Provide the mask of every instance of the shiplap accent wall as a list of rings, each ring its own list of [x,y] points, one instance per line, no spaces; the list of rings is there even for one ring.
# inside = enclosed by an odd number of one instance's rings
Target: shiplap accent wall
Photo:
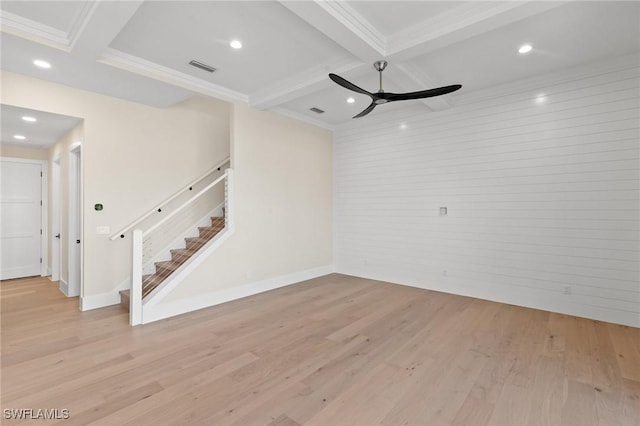
[[[459,96],[453,109],[429,113],[414,107],[386,113],[376,110],[368,118],[351,122],[335,131],[334,228],[334,263],[337,272],[625,324],[640,326],[639,234],[640,68],[638,56],[631,56]],[[439,207],[448,207],[448,216],[439,216]]]

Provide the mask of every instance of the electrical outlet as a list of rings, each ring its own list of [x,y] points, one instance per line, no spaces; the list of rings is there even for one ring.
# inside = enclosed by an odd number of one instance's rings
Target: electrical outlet
[[[439,215],[442,216],[446,216],[447,214],[447,207],[440,207],[439,210]]]
[[[564,286],[563,289],[563,294],[566,295],[571,295],[571,286]]]

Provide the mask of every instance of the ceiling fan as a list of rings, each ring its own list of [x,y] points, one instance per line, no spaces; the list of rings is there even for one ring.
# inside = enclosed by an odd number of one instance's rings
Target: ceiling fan
[[[374,62],[373,66],[379,72],[380,80],[380,86],[378,92],[371,93],[357,86],[343,78],[333,73],[329,74],[330,79],[339,85],[355,92],[367,95],[372,99],[371,104],[364,110],[352,118],[358,118],[369,114],[376,106],[390,102],[405,100],[421,99],[443,95],[459,90],[462,86],[458,84],[420,91],[404,93],[392,93],[384,92],[382,88],[382,71],[387,67],[387,62],[383,60]]]

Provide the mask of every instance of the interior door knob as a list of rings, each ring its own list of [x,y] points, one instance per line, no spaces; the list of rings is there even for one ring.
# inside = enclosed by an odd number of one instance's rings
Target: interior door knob
[[[80,241],[79,239],[75,241],[77,242],[75,243],[78,243],[79,245]]]
[[[55,239],[56,238],[60,239],[60,234],[56,234],[58,235],[55,235]]]

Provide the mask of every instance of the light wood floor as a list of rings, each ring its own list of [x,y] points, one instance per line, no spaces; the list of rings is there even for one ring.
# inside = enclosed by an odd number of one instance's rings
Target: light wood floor
[[[82,313],[77,310],[77,299],[66,299],[57,289],[57,285],[41,278],[1,282],[2,380],[2,408],[69,408],[71,417],[65,424],[135,425],[359,425],[547,425],[638,425],[640,417],[640,329],[339,275],[332,275],[149,325],[129,328],[126,313],[118,306]],[[3,420],[3,424],[16,424],[20,421]]]

